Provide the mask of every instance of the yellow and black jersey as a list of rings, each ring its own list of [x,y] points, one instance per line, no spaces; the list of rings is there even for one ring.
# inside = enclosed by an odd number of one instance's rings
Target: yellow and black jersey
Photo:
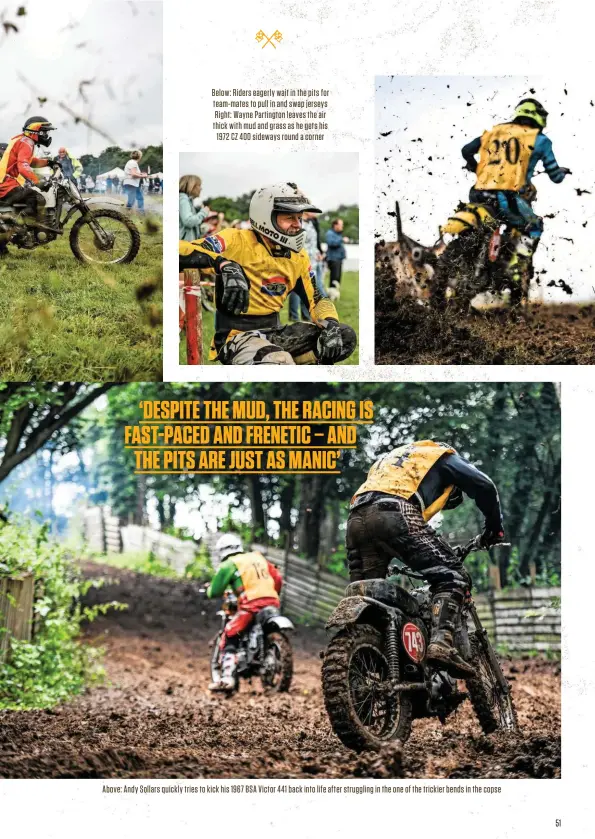
[[[497,489],[491,479],[446,444],[424,439],[399,447],[380,457],[371,467],[365,482],[358,489],[350,502],[352,508],[381,496],[395,496],[411,501],[419,507],[425,521],[429,521],[434,515],[444,509],[450,509],[462,502],[462,492],[473,499],[486,518],[486,525],[495,532],[502,531],[502,516]]]
[[[314,321],[330,318],[338,319],[337,312],[332,302],[318,291],[308,255],[305,250],[295,253],[284,247],[270,243],[254,231],[229,228],[199,240],[191,242],[179,241],[179,256],[186,257],[199,252],[204,258],[200,267],[201,272],[215,276],[217,311],[215,321],[215,334],[209,359],[214,360],[225,343],[241,331],[271,329],[279,326],[279,314],[290,292],[296,292],[308,309]],[[250,283],[248,311],[244,314],[233,316],[221,311],[219,305],[221,293],[218,276],[218,264],[227,260],[238,263],[243,269]]]
[[[538,129],[514,123],[498,124],[481,136],[479,158],[476,173],[477,179],[475,190],[498,190],[518,192],[527,183],[529,167],[539,133]]]

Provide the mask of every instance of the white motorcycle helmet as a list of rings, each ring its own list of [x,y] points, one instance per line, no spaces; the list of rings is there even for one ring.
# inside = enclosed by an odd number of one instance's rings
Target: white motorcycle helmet
[[[302,229],[295,235],[289,235],[277,226],[277,213],[323,212],[315,207],[299,189],[295,183],[281,183],[260,188],[254,193],[250,202],[250,221],[252,229],[271,239],[277,243],[297,253],[303,249],[305,234]]]
[[[240,537],[231,533],[223,534],[218,540],[215,547],[215,556],[218,564],[224,561],[227,557],[244,551],[243,544]]]

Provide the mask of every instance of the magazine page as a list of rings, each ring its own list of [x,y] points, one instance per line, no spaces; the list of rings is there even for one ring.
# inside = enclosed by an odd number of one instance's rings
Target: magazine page
[[[586,836],[591,834],[589,717],[594,689],[589,620],[593,570],[589,557],[593,333],[592,196],[595,192],[589,142],[594,115],[585,24],[572,4],[503,0],[496,9],[426,0],[420,4],[258,3],[207,7],[188,2],[92,0],[52,8],[35,1],[1,11],[5,84],[0,162],[0,805],[5,832],[60,837],[239,831],[249,837],[356,837],[371,829],[447,837]]]

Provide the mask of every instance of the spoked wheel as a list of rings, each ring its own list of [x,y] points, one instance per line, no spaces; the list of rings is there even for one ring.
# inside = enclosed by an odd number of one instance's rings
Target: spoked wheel
[[[512,732],[518,731],[518,722],[510,690],[506,693],[492,667],[489,655],[477,636],[473,635],[471,639],[471,648],[472,654],[471,663],[474,667],[476,672],[475,676],[466,680],[466,684],[472,705],[482,729],[485,734],[492,733],[497,730]]]
[[[271,633],[266,636],[264,659],[261,674],[261,681],[264,689],[274,692],[285,692],[289,690],[293,674],[293,657],[291,645],[286,636],[281,633]]]
[[[327,649],[322,668],[322,683],[325,705],[334,731],[344,745],[356,751],[376,750],[386,743],[397,739],[403,742],[408,739],[411,728],[411,701],[401,693],[392,693],[390,689],[388,662],[384,653],[382,634],[369,625],[356,625],[338,633],[332,640]]]
[[[92,212],[90,217],[79,217],[71,228],[70,237],[70,246],[75,257],[81,262],[87,264],[93,263],[102,265],[132,262],[138,253],[140,246],[140,234],[138,228],[128,217],[117,211],[105,209]]]

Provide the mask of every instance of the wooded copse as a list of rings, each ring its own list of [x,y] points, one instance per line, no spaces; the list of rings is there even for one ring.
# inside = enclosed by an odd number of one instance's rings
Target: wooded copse
[[[428,438],[448,442],[495,481],[500,495],[510,547],[477,554],[467,563],[479,588],[488,588],[490,562],[498,564],[502,586],[527,582],[532,570],[540,583],[558,584],[560,569],[560,411],[556,387],[550,383],[361,383],[339,384],[317,383],[221,383],[189,384],[136,383],[101,387],[102,401],[76,412],[35,451],[75,452],[79,457],[62,476],[83,486],[89,503],[108,503],[123,522],[146,523],[149,506],[155,506],[161,529],[175,533],[176,506],[183,502],[194,506],[198,521],[209,502],[198,491],[207,485],[216,496],[229,499],[229,512],[218,521],[220,530],[236,530],[254,541],[290,547],[312,561],[337,571],[344,570],[344,540],[349,501],[377,457],[402,443]],[[138,403],[144,399],[260,399],[270,404],[273,400],[371,399],[375,406],[374,424],[358,427],[358,449],[344,450],[340,460],[341,475],[310,474],[134,475],[134,454],[123,446],[123,428],[139,421]],[[60,400],[76,397],[70,413],[83,401],[92,401],[92,390],[74,392],[70,382],[53,385],[8,384],[0,395],[0,476],[7,479],[0,489],[5,499],[12,494],[11,508],[23,510],[35,500],[20,504],[18,487],[27,469],[34,468],[23,453],[35,442],[35,430],[42,426],[44,435],[58,420]],[[462,506],[433,521],[447,540],[461,543],[482,530],[482,516],[469,498]],[[56,462],[46,455],[42,466],[52,474]],[[22,428],[21,441],[15,448],[16,428]],[[51,517],[51,491],[49,507],[42,512]]]
[[[326,233],[331,226],[332,222],[335,218],[341,218],[345,224],[341,235],[348,237],[351,242],[359,242],[359,207],[355,205],[346,205],[340,204],[337,208],[326,210],[318,216],[321,239],[324,243]],[[208,206],[213,212],[223,212],[227,221],[231,222],[235,220],[247,220],[249,216],[249,204],[255,187],[251,192],[245,193],[235,198],[224,196],[209,197],[204,200],[204,204]],[[316,196],[307,196],[316,203]]]
[[[84,173],[90,175],[94,178],[117,167],[123,168],[129,159],[132,149],[126,150],[116,146],[109,146],[96,156],[89,154],[82,155],[80,159]],[[149,145],[138,149],[142,152],[141,167],[142,171],[146,171],[149,166],[152,173],[163,172],[163,145]]]

